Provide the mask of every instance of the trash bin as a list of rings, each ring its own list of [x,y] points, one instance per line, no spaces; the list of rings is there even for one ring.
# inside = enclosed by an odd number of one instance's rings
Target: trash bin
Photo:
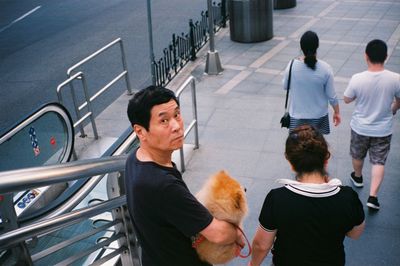
[[[282,9],[291,8],[296,6],[296,0],[274,0],[274,9]]]
[[[272,0],[228,0],[228,7],[230,19],[229,23],[231,40],[245,43],[265,41],[271,39],[273,36],[273,4]]]

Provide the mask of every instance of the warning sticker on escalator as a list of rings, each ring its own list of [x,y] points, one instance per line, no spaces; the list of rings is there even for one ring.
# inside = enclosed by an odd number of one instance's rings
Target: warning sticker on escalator
[[[30,127],[29,132],[31,142],[33,150],[35,157],[39,155],[40,153],[40,148],[38,144],[38,141],[34,127]]]

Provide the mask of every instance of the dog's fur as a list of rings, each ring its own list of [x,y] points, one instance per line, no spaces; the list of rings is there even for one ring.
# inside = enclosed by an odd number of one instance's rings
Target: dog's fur
[[[248,209],[245,191],[238,181],[230,177],[228,173],[224,171],[220,171],[209,178],[208,180],[196,196],[199,201],[208,209],[213,216],[219,220],[227,221],[238,226],[241,226],[243,220],[247,213]],[[212,264],[221,264],[226,263],[236,257],[237,245],[234,243],[226,245],[215,244],[206,239],[198,245],[196,249],[200,259]]]

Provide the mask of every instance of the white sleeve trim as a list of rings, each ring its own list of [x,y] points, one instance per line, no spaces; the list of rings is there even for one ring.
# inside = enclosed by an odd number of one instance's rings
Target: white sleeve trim
[[[261,227],[264,231],[271,232],[275,232],[278,230],[276,229],[269,229],[265,228],[262,224],[261,226],[261,223],[259,223],[260,229]]]

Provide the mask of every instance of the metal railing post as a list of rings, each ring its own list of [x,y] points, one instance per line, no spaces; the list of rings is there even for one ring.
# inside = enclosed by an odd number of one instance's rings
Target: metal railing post
[[[127,65],[126,59],[125,52],[122,40],[120,42],[121,56],[123,67],[126,72],[125,77],[126,83],[127,85],[128,95],[133,95],[129,77]]]
[[[185,165],[184,152],[183,147],[182,147],[179,152],[180,152],[180,156],[181,170],[182,173],[185,172],[186,168]]]
[[[92,126],[95,139],[98,139],[98,134],[94,116],[93,111],[91,105],[91,101],[92,101],[89,97],[88,89],[87,87],[86,80],[83,73],[79,72],[71,76],[66,80],[60,84],[58,86],[56,92],[57,90],[58,99],[61,104],[63,103],[63,99],[61,91],[62,87],[63,88],[68,84],[71,88],[73,80],[77,79],[81,80],[84,92],[85,99],[85,103],[80,107],[76,108],[77,112],[81,112],[79,110],[87,105],[88,109],[88,113],[84,116],[79,118],[77,122],[74,125],[74,127],[80,126],[81,127],[82,126],[82,122],[89,116],[90,116]],[[74,150],[74,155],[75,159],[78,158]]]
[[[123,266],[128,265],[138,266],[142,265],[141,261],[140,246],[137,238],[135,230],[133,226],[129,212],[125,206],[121,206],[121,208],[113,210],[112,214],[113,220],[122,220],[122,225],[116,229],[116,233],[121,233],[125,235],[125,242],[119,241],[120,245],[127,247],[126,251],[121,255],[121,263]],[[107,195],[109,199],[118,197],[126,194],[125,187],[125,171],[120,171],[120,172],[109,174],[107,180]]]
[[[192,108],[194,120],[196,121],[195,124],[194,128],[195,140],[195,149],[198,149],[199,147],[199,142],[198,125],[197,106],[196,92],[195,81],[196,80],[192,79],[191,84],[192,98],[192,102],[193,108]]]
[[[79,107],[77,103],[77,98],[75,93],[75,89],[72,83],[69,84],[69,85],[71,89],[72,99],[75,111],[76,117],[77,115],[77,120],[80,120],[82,118],[80,112]],[[80,123],[79,128],[81,135],[79,136],[83,138],[87,136],[84,130],[83,125],[82,126]],[[68,78],[70,77],[68,74]]]
[[[177,70],[178,61],[177,56],[177,50],[176,37],[174,33],[172,36],[173,58],[173,64],[175,73],[176,75],[178,71]]]
[[[197,104],[195,88],[195,80],[193,76],[190,76],[178,89],[176,92],[176,96],[179,100],[181,93],[188,87],[189,83],[191,86],[192,102],[193,118],[189,125],[186,129],[184,133],[184,138],[187,138],[186,137],[190,131],[194,128],[195,132],[195,149],[199,148],[198,128],[197,111]],[[186,170],[184,156],[184,151],[182,146],[180,149],[180,152],[181,172],[183,172]]]
[[[192,19],[190,19],[189,22],[189,29],[190,27],[189,35],[190,41],[189,39],[190,45],[190,60],[193,61],[196,59],[196,50],[194,34],[194,25]]]
[[[97,141],[98,137],[98,133],[96,125],[92,107],[89,95],[87,86],[86,79],[82,73],[80,76],[83,84],[84,92],[87,105],[88,111],[91,115],[90,114],[90,118],[92,125],[94,136]]]
[[[151,4],[151,0],[147,0],[147,14],[148,26],[149,46],[150,57],[151,71],[152,81],[152,85],[156,85],[156,83],[155,70],[153,66],[155,59],[154,55],[153,40],[152,20]]]

